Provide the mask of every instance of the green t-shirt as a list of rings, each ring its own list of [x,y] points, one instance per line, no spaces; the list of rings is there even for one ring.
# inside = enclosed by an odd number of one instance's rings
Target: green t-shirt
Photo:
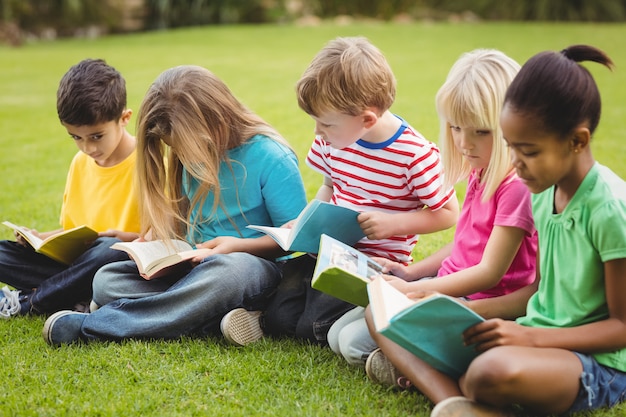
[[[596,163],[587,174],[576,193],[563,212],[559,214],[553,213],[555,186],[533,196],[533,213],[539,238],[540,275],[541,279],[538,290],[529,301],[526,315],[518,319],[519,324],[536,327],[574,327],[608,318],[608,308],[605,295],[604,262],[626,257],[626,183],[608,168]],[[599,363],[626,372],[626,348],[617,351],[593,355]]]

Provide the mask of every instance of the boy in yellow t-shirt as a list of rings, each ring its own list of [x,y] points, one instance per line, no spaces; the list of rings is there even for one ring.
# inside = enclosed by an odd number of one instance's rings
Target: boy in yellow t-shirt
[[[118,240],[129,241],[137,238],[140,230],[138,200],[133,179],[136,161],[136,140],[126,129],[133,111],[126,107],[126,82],[117,70],[98,59],[86,59],[71,67],[61,80],[57,93],[57,112],[61,122],[80,150],[74,157],[69,169],[62,204],[60,229],[41,233],[31,230],[42,239],[79,225],[86,225],[100,233],[95,241],[86,243],[87,250],[70,265],[62,264],[36,252],[16,233],[16,241],[0,241],[0,281],[17,288],[12,290],[5,286],[0,295],[0,318],[29,314],[47,314],[79,305],[90,300],[92,292],[92,280],[95,273],[101,266],[111,262],[128,259],[126,253],[109,248]]]

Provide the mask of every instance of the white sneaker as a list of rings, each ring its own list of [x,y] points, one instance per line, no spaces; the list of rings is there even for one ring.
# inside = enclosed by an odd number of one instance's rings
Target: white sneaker
[[[12,290],[5,286],[1,289],[3,295],[0,299],[0,318],[7,319],[11,317],[19,314],[21,309],[19,299],[20,290]]]
[[[259,319],[262,311],[249,311],[242,308],[238,308],[231,311],[224,316],[220,323],[220,329],[225,339],[230,343],[237,346],[245,346],[262,338],[263,334]]]
[[[91,299],[89,306],[89,310],[86,312],[94,312],[100,308],[100,306],[92,300]]]
[[[478,403],[462,396],[454,396],[446,399],[438,403],[432,410],[430,417],[510,417],[514,415],[507,410],[498,408],[483,404]]]

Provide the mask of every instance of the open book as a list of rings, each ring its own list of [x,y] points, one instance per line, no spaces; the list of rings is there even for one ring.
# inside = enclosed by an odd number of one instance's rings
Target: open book
[[[111,248],[127,252],[137,265],[140,275],[147,280],[159,277],[171,272],[175,269],[187,265],[189,261],[197,255],[197,250],[193,249],[189,243],[181,240],[172,239],[169,246],[162,240],[148,241],[118,242],[111,246]]]
[[[350,303],[361,306],[367,306],[369,302],[367,291],[367,284],[375,277],[382,273],[382,267],[366,255],[355,249],[323,233],[320,242],[320,247],[311,283],[312,287],[318,290]]]
[[[376,277],[368,286],[370,306],[376,330],[383,335],[406,349],[438,370],[456,378],[465,373],[470,363],[478,354],[474,347],[465,345],[461,334],[468,328],[485,320],[456,299],[439,293],[416,300],[409,299],[381,277]]]
[[[321,234],[326,234],[340,240],[348,245],[352,245],[365,236],[357,220],[358,212],[351,209],[315,199],[306,206],[290,228],[250,225],[246,227],[260,231],[270,236],[286,251],[317,253],[319,247]]]
[[[37,252],[42,254],[58,262],[69,265],[88,248],[89,243],[98,238],[98,233],[94,230],[86,226],[80,226],[62,231],[43,240],[31,232],[25,227],[16,225],[8,221],[4,221],[3,224],[19,233],[33,248]]]

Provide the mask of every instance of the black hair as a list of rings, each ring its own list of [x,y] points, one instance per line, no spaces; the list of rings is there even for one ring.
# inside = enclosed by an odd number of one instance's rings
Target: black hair
[[[101,59],[85,59],[69,69],[61,79],[57,93],[57,111],[60,121],[71,125],[80,126],[92,125],[119,120],[125,108],[127,99],[125,81],[120,73]]]
[[[614,62],[602,51],[589,45],[573,45],[559,52],[551,51],[542,52],[529,59],[523,66],[507,90],[504,103],[514,111],[532,119],[549,131],[563,137],[567,136],[572,130],[583,123],[587,123],[591,134],[595,131],[600,119],[601,109],[601,100],[597,86],[590,72],[578,62],[593,61],[612,69]]]

